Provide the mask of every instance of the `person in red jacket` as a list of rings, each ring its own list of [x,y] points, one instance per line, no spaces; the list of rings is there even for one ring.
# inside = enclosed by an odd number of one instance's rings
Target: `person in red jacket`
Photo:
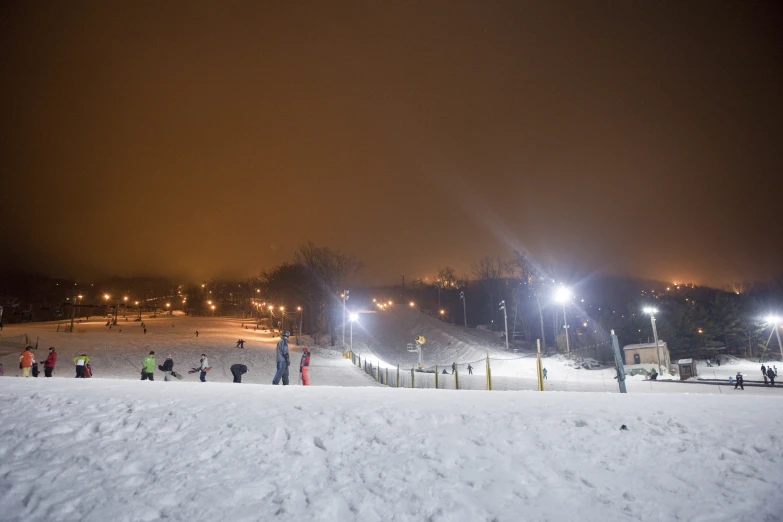
[[[310,359],[310,353],[308,348],[304,346],[302,357],[300,364],[300,371],[303,385],[310,385],[308,373],[309,369]]]
[[[54,347],[50,347],[48,357],[44,363],[45,377],[51,377],[56,363],[57,355]]]
[[[35,361],[34,356],[31,350],[31,346],[27,346],[25,350],[20,357],[20,367],[22,370],[22,377],[29,377],[31,374],[31,369]]]

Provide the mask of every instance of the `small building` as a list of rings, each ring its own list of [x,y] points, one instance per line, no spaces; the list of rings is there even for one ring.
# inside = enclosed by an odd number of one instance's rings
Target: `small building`
[[[681,359],[677,361],[677,363],[679,370],[680,380],[686,380],[697,376],[697,371],[695,361],[691,358],[686,359]]]
[[[657,365],[659,360],[655,347],[655,343],[644,343],[642,344],[633,344],[624,346],[624,363],[627,365],[635,365],[646,364]],[[671,362],[670,355],[666,342],[658,341],[658,348],[660,355],[660,363],[668,370]]]

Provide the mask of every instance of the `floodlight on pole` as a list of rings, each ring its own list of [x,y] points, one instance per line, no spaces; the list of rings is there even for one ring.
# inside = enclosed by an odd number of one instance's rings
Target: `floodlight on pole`
[[[780,329],[779,325],[781,321],[780,317],[774,315],[770,315],[765,318],[767,323],[772,325],[773,329],[774,329],[781,353],[781,357],[783,357],[783,344],[781,344]]]
[[[353,323],[358,320],[358,313],[352,312],[349,317],[350,321],[350,351],[352,354],[352,339]]]
[[[507,316],[505,300],[502,300],[499,304],[500,309],[502,310],[504,314],[505,334],[505,339],[506,349],[508,352],[509,348],[508,331]]]
[[[347,312],[346,307],[346,302],[349,298],[349,290],[344,290],[341,296],[343,300],[343,313],[342,336],[342,348],[345,352],[345,334],[346,312]]]
[[[567,287],[560,287],[556,290],[554,298],[557,302],[563,304],[564,323],[564,327],[566,340],[566,344],[567,352],[570,353],[570,344],[568,328],[566,308],[568,303],[572,297],[572,291]]]
[[[647,314],[650,315],[652,328],[653,330],[655,345],[658,364],[658,370],[659,376],[661,373],[661,365],[659,343],[657,333],[656,321],[655,314],[659,311],[654,307],[646,307],[642,310]]]
[[[467,328],[466,311],[466,302],[465,293],[464,291],[460,291],[460,299],[463,303],[463,316],[464,328]]]

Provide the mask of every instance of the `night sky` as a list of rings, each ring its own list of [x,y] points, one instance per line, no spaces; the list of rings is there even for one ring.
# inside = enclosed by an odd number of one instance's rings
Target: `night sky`
[[[0,6],[0,134],[1,196],[0,261],[6,268],[39,271],[53,276],[166,275],[200,278],[249,275],[287,259],[306,240],[355,254],[366,265],[362,276],[370,283],[428,276],[447,263],[468,274],[473,260],[523,247],[542,263],[555,262],[563,271],[630,275],[717,285],[736,280],[767,279],[783,272],[783,7],[780,2],[671,1],[477,2],[199,2],[173,1],[3,2]]]

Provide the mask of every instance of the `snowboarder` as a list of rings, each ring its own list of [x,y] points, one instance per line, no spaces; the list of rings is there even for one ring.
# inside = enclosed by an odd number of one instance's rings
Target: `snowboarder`
[[[763,378],[765,386],[768,385],[767,369],[766,369],[765,365],[762,364],[761,367],[761,371]]]
[[[739,371],[736,376],[736,383],[734,389],[736,390],[738,386],[743,390],[744,390],[743,376]]]
[[[141,380],[147,380],[154,381],[154,371],[156,364],[154,355],[154,351],[150,351],[148,356],[143,360],[143,364],[141,374]]]
[[[543,368],[542,372],[544,380],[547,380],[547,375],[548,373],[546,368]]]
[[[244,340],[240,338],[236,343],[237,348],[244,348],[244,344],[245,342]]]
[[[74,358],[73,361],[76,367],[76,378],[85,378],[85,365],[87,365],[89,360],[88,356],[86,354],[82,354]]]
[[[767,377],[768,377],[770,381],[770,385],[773,386],[775,385],[774,381],[775,377],[775,373],[772,367],[767,367]]]
[[[300,362],[300,370],[302,382],[303,385],[308,386],[310,385],[308,372],[309,372],[310,357],[310,353],[308,347],[304,347],[303,350],[302,358]]]
[[[283,385],[288,385],[288,366],[290,366],[290,358],[288,344],[288,338],[290,334],[288,331],[284,331],[281,336],[281,340],[277,343],[276,352],[276,360],[277,370],[272,382],[273,385],[278,385],[281,379],[283,379]]]
[[[469,363],[467,367],[467,368],[469,375],[472,375],[472,372],[473,368]]]
[[[241,379],[243,374],[247,373],[248,370],[246,365],[242,364],[234,364],[229,368],[234,378],[233,383],[241,383]]]
[[[22,369],[22,377],[29,377],[31,374],[31,369],[35,362],[34,355],[31,350],[32,350],[31,346],[27,346],[23,352],[20,356],[20,369]]]
[[[54,366],[57,362],[57,353],[54,348],[53,345],[49,350],[49,355],[44,362],[44,377],[51,377],[54,370]]]
[[[657,380],[658,373],[657,372],[655,369],[656,368],[652,368],[650,372],[649,380]]]
[[[166,359],[163,364],[159,368],[159,370],[163,371],[165,375],[164,376],[164,381],[171,381],[170,377],[174,374],[173,369],[173,360],[171,355],[168,355]]]
[[[210,368],[208,365],[208,359],[205,354],[201,354],[200,365],[198,369],[200,372],[200,382],[206,382],[206,373]]]
[[[456,370],[456,365],[455,361],[452,365],[452,376],[455,372]]]

